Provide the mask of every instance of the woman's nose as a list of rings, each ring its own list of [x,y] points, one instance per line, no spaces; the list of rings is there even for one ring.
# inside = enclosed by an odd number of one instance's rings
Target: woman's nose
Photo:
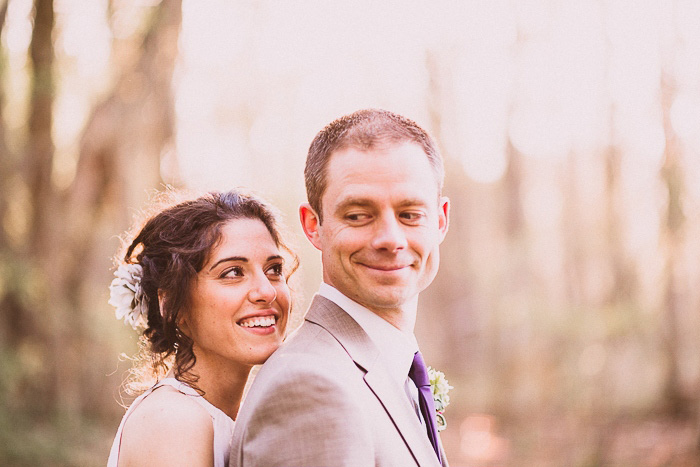
[[[275,288],[264,274],[261,275],[263,276],[256,279],[249,292],[249,298],[251,302],[258,303],[272,303],[276,298],[277,293]]]

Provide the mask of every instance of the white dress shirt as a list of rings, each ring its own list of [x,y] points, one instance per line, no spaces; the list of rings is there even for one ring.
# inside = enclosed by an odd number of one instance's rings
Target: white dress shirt
[[[391,380],[404,390],[422,424],[424,423],[418,404],[418,390],[412,380],[407,376],[413,361],[414,355],[419,349],[415,335],[411,332],[403,332],[370,310],[349,298],[332,286],[326,283],[321,283],[319,291],[320,295],[332,301],[350,315],[368,335],[371,340],[377,347],[381,353],[381,357]]]

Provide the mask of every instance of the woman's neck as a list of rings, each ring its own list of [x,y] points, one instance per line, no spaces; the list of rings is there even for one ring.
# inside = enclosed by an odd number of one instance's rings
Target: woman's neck
[[[204,398],[213,405],[221,410],[234,420],[239,409],[248,377],[252,367],[244,365],[227,365],[223,367],[208,365],[203,362],[197,361],[196,365],[188,372],[198,376],[196,384],[198,388],[204,391]]]

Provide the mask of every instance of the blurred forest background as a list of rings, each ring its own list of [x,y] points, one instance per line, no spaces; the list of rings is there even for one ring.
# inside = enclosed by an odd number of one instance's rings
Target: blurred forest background
[[[414,119],[437,136],[448,167],[445,192],[452,200],[452,225],[442,249],[443,263],[435,283],[422,295],[417,334],[428,364],[443,370],[454,387],[444,440],[452,466],[700,465],[700,3],[695,0],[565,0],[286,2],[267,0],[0,0],[0,465],[103,465],[122,413],[120,387],[130,363],[118,356],[136,352],[136,334],[117,320],[106,301],[118,239],[154,192],[167,184],[198,191],[249,185],[282,209],[302,258],[299,310],[303,310],[320,282],[319,257],[297,227],[296,208],[305,198],[302,173],[307,146],[317,131],[336,117],[364,107],[384,107]]]

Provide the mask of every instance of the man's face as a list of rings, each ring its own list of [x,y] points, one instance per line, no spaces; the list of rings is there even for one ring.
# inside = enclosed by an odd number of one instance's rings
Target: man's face
[[[350,298],[381,316],[397,312],[407,302],[413,299],[433,281],[439,265],[439,245],[444,238],[448,223],[448,199],[439,197],[435,176],[425,153],[419,145],[412,143],[402,143],[365,151],[349,148],[340,150],[332,154],[327,170],[327,188],[322,198],[323,224],[318,226],[316,214],[307,206],[301,209],[302,224],[307,235],[314,245],[322,251],[323,276],[325,281]]]

